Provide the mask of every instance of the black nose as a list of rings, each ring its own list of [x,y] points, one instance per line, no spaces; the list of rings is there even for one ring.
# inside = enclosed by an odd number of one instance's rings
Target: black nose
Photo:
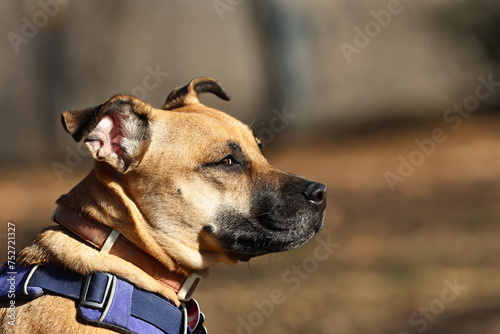
[[[304,192],[304,194],[307,200],[316,205],[322,205],[322,206],[326,205],[326,195],[327,187],[324,185],[320,183],[312,182],[307,187]]]

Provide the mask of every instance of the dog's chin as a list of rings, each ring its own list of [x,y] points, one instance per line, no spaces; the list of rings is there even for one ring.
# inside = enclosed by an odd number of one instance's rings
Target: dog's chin
[[[314,235],[320,231],[323,225],[323,215],[319,219],[312,221],[302,222],[292,228],[285,230],[271,230],[261,225],[256,225],[252,224],[252,228],[239,229],[234,229],[229,233],[219,236],[219,240],[225,249],[228,256],[236,260],[243,261],[248,261],[252,258],[262,255],[291,250],[301,246],[311,239]]]

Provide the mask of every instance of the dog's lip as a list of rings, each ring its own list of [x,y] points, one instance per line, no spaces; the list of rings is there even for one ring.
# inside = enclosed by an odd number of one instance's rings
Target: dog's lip
[[[278,223],[272,219],[273,212],[271,211],[267,211],[269,212],[264,212],[257,215],[255,219],[254,225],[256,225],[256,227],[261,227],[271,232],[278,232],[289,231],[289,227],[288,229],[285,224],[281,224]],[[284,226],[280,228],[280,225]]]
[[[240,234],[235,238],[230,246],[226,246],[228,256],[241,261],[248,261],[254,257],[270,253],[281,252],[296,248],[304,244],[320,231],[323,225],[324,215],[317,220],[308,224],[302,224],[299,227],[295,226],[283,231],[278,231],[267,228],[259,224],[257,228],[263,234]]]
[[[263,248],[253,249],[250,251],[246,249],[238,249],[228,250],[227,255],[232,258],[241,261],[249,261],[251,258],[271,253],[283,252],[289,250],[296,248],[304,244],[312,238],[317,232],[312,233],[307,235],[302,236],[300,239],[283,241],[278,241],[273,244],[272,242],[267,242],[267,247]],[[246,238],[239,240],[238,245],[246,247],[255,246],[255,239],[251,240]],[[243,240],[250,241],[249,243],[242,243]]]

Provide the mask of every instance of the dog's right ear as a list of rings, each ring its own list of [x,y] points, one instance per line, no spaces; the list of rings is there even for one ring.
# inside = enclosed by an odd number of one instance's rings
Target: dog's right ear
[[[139,164],[149,142],[149,132],[148,117],[151,112],[152,107],[138,99],[130,96],[118,95],[113,97],[107,102],[99,106],[82,110],[62,112],[62,122],[65,129],[77,142],[84,141],[89,151],[95,160],[106,162],[117,170],[123,173]]]
[[[192,80],[186,85],[178,88],[172,91],[167,98],[162,108],[165,110],[173,110],[191,104],[200,103],[197,96],[201,93],[212,93],[224,100],[229,101],[231,97],[215,79],[205,77],[201,77]]]

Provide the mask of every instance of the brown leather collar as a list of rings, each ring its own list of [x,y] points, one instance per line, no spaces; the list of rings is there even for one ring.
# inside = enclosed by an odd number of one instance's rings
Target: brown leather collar
[[[53,220],[71,231],[90,244],[99,249],[108,248],[109,253],[119,257],[135,265],[160,282],[175,291],[181,300],[189,300],[202,278],[200,275],[194,274],[187,277],[178,273],[166,269],[160,262],[137,247],[117,232],[93,220],[72,211],[61,205],[58,205],[52,217]]]

